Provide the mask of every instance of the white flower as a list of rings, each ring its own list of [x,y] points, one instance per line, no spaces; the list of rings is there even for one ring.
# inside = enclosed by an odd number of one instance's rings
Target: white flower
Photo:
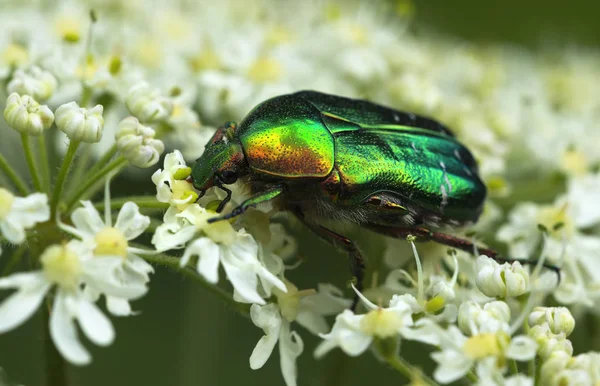
[[[214,224],[225,223],[223,233],[215,237],[215,229],[220,227],[209,225],[203,229],[209,237],[200,237],[189,244],[181,259],[181,266],[187,265],[192,256],[198,256],[197,267],[198,273],[211,283],[218,283],[218,266],[223,265],[227,278],[232,284],[236,292],[236,300],[247,303],[255,303],[263,305],[267,304],[258,291],[259,279],[267,282],[283,291],[287,291],[285,284],[268,270],[258,259],[258,245],[252,236],[243,230],[237,232],[233,230],[228,222],[223,221]],[[206,218],[211,217],[203,208],[196,206],[189,206],[185,214],[189,216],[192,207],[197,209],[196,219],[203,214],[207,214]],[[227,234],[224,239],[223,234]]]
[[[50,109],[45,105],[41,105],[33,98],[27,95],[22,96],[16,93],[11,93],[6,100],[6,106],[4,110],[4,117],[8,125],[20,133],[36,136],[42,134],[44,130],[48,129],[54,121],[54,115]]]
[[[296,358],[302,353],[304,345],[300,336],[294,331],[290,331],[290,323],[282,317],[278,306],[274,304],[269,304],[262,307],[254,303],[250,310],[252,320],[255,325],[264,330],[265,334],[259,341],[255,347],[249,359],[250,367],[254,370],[261,368],[266,362],[270,356],[277,342],[279,342],[280,361],[281,371],[287,386],[295,386],[297,377]]]
[[[95,304],[85,298],[79,287],[89,269],[70,243],[63,245],[52,245],[45,250],[40,257],[43,270],[26,273],[18,273],[0,279],[0,288],[14,288],[18,290],[8,297],[0,306],[0,332],[5,332],[15,328],[29,318],[41,304],[45,296],[53,285],[57,287],[50,319],[50,334],[58,350],[69,362],[79,365],[88,364],[91,360],[90,355],[77,338],[77,330],[72,320],[77,320],[84,334],[94,343],[103,346],[110,345],[114,339],[114,331],[111,323]],[[112,288],[118,292],[118,287]]]
[[[120,122],[115,137],[118,149],[129,162],[134,166],[142,168],[146,168],[152,166],[158,162],[160,156],[164,150],[164,146],[163,142],[154,138],[155,132],[152,128],[140,124],[137,118],[133,117],[128,117]]]
[[[39,193],[34,193],[25,197],[17,197],[5,189],[0,187],[0,229],[4,237],[12,243],[19,244],[25,241],[25,230],[32,228],[35,224],[47,221],[50,217],[50,209],[48,203],[48,198],[45,194]]]
[[[346,310],[337,316],[332,330],[327,334],[319,334],[325,340],[315,349],[315,356],[318,358],[324,355],[334,348],[339,346],[347,355],[357,356],[363,353],[371,344],[374,338],[386,339],[391,338],[396,339],[408,332],[413,324],[412,314],[420,308],[415,298],[411,295],[393,296],[388,308],[377,307],[356,290],[358,295],[370,310],[367,314],[355,315],[351,310]],[[410,334],[411,339],[415,339],[414,335]]]
[[[131,114],[137,117],[142,123],[161,121],[166,120],[171,114],[173,110],[173,102],[168,98],[160,95],[159,89],[152,89],[148,83],[144,82],[140,82],[140,83],[130,88],[130,89],[126,98],[126,104]]]
[[[62,105],[56,111],[56,125],[62,131],[72,140],[90,143],[98,142],[101,140],[104,126],[104,120],[102,116],[103,110],[103,105],[97,105],[91,109],[83,108],[73,101]]]
[[[21,68],[16,70],[11,81],[7,84],[7,91],[11,93],[15,92],[21,95],[29,95],[34,99],[42,102],[50,98],[54,92],[57,86],[57,80],[50,72],[43,70],[36,66],[33,66],[27,71]]]
[[[575,326],[575,320],[570,311],[564,307],[536,307],[530,314],[528,319],[530,326],[539,325],[546,323],[549,327],[551,332],[555,334],[559,334],[563,333],[567,337],[571,334]]]
[[[481,292],[490,297],[498,297],[503,298],[520,296],[529,290],[529,275],[519,262],[499,264],[494,260],[482,254],[477,260],[477,278],[476,283]]]
[[[131,309],[127,300],[142,296],[148,291],[146,286],[149,281],[149,274],[153,272],[153,267],[138,255],[152,252],[129,246],[129,242],[141,235],[150,223],[150,218],[141,214],[136,204],[132,202],[126,202],[121,209],[113,227],[110,211],[107,211],[103,221],[98,212],[89,201],[82,201],[83,207],[77,209],[72,213],[71,219],[74,226],[58,223],[61,229],[81,239],[80,246],[89,251],[93,258],[91,264],[101,269],[105,265],[111,265],[112,279],[122,286],[129,288],[131,294],[127,296],[113,296],[104,291],[103,277],[90,276],[86,281],[87,286],[86,291],[91,298],[96,298],[102,293],[106,293],[107,307],[110,312],[116,315],[131,315]],[[109,208],[110,200],[107,180],[107,187],[105,191],[105,204]]]
[[[198,195],[195,191],[192,184],[185,180],[190,176],[191,168],[187,166],[181,152],[177,150],[166,155],[164,161],[164,169],[158,169],[152,176],[152,180],[157,189],[157,200],[174,205],[180,210],[186,209],[187,205],[193,203],[198,199]]]
[[[505,363],[505,357],[521,361],[529,360],[535,357],[537,345],[534,340],[526,336],[510,337],[506,332],[476,334],[470,337],[464,336],[456,326],[450,326],[444,335],[440,336],[440,352],[434,352],[430,356],[439,364],[434,373],[435,380],[444,384],[457,380],[464,376],[474,365],[493,357],[495,363]]]

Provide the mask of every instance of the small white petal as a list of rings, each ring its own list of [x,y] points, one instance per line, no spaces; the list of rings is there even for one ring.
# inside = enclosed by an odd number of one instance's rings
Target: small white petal
[[[22,244],[25,240],[25,231],[23,227],[19,223],[11,221],[6,221],[6,219],[0,221],[0,230],[3,236],[8,240],[16,244]]]
[[[30,273],[14,275],[0,279],[0,288],[7,288],[18,287],[18,291],[11,295],[0,304],[0,334],[13,329],[29,318],[39,307],[51,285],[44,277],[40,271],[35,273]]]
[[[89,302],[82,298],[78,299],[78,311],[77,318],[82,330],[87,337],[94,343],[101,346],[105,346],[109,345],[114,341],[115,333],[112,325],[110,321],[100,310],[94,303]]]
[[[282,324],[282,319],[278,307],[274,304],[270,304],[263,307],[253,304],[250,310],[251,317],[253,322],[257,327],[262,328],[265,333],[265,335],[259,340],[252,353],[249,360],[251,368],[255,370],[261,368],[266,362],[270,356],[278,340]]]
[[[111,296],[106,296],[106,306],[110,313],[116,316],[129,316],[135,314],[132,310],[129,302],[125,299],[120,298]]]
[[[302,339],[295,331],[290,332],[290,327],[289,322],[284,322],[281,328],[279,341],[280,363],[281,371],[286,384],[286,386],[296,386],[297,382],[297,371],[296,360],[299,355],[303,352],[304,346]]]
[[[71,217],[72,222],[77,229],[89,237],[94,237],[97,232],[106,227],[100,215],[90,201],[81,201],[82,207],[75,209]]]
[[[50,319],[50,333],[57,349],[65,359],[74,364],[79,365],[89,364],[91,361],[91,357],[89,353],[79,341],[73,318],[67,305],[68,300],[65,294],[59,291],[56,296]]]
[[[257,290],[258,279],[254,271],[249,269],[246,267],[242,267],[236,266],[223,259],[222,264],[226,273],[227,277],[231,282],[241,299],[248,303],[254,303],[263,305],[267,303],[265,301],[260,295]]]
[[[525,336],[521,335],[515,337],[511,340],[510,344],[506,352],[506,356],[510,358],[515,359],[519,361],[527,361],[532,359],[536,356],[537,344],[532,338]]]
[[[119,213],[114,227],[123,233],[126,240],[132,240],[136,238],[146,230],[150,224],[150,217],[141,214],[136,203],[129,201],[124,204]]]
[[[198,258],[197,271],[209,282],[214,283],[218,283],[218,271],[220,256],[220,250],[218,245],[209,238],[200,238],[193,243],[199,257]]]

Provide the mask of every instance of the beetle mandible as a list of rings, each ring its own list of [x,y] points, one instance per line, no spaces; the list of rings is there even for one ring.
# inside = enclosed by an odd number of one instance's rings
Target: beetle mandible
[[[387,236],[402,237],[412,235],[421,241],[430,240],[473,253],[473,242],[428,229],[444,226],[458,227],[476,222],[481,213],[487,190],[478,174],[477,163],[469,150],[456,139],[449,129],[434,120],[410,113],[402,112],[366,101],[346,98],[313,91],[302,91],[272,98],[256,106],[239,125],[230,122],[219,128],[207,144],[205,151],[196,161],[192,170],[192,182],[201,195],[214,185],[228,193],[216,211],[220,213],[231,197],[231,191],[224,186],[241,179],[250,186],[253,195],[229,213],[209,220],[213,222],[238,216],[248,208],[275,199],[280,209],[292,212],[309,228],[326,241],[347,251],[358,291],[362,289],[364,261],[355,243],[325,226],[330,220],[354,223]],[[496,251],[479,247],[480,252],[497,259]]]

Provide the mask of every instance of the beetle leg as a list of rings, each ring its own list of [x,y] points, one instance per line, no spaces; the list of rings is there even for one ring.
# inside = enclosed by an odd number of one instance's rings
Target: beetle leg
[[[211,223],[236,217],[240,215],[245,212],[248,208],[253,207],[259,204],[273,199],[282,194],[284,190],[283,185],[275,185],[269,189],[259,193],[243,202],[237,207],[233,209],[230,213],[216,217],[208,219],[207,222]],[[221,205],[217,209],[218,213],[220,207],[222,210]]]
[[[303,213],[298,209],[294,210],[294,212],[299,219],[310,229],[322,239],[332,245],[340,248],[347,252],[349,256],[350,266],[352,274],[356,279],[356,289],[360,292],[362,292],[365,267],[364,260],[361,253],[353,241],[323,226],[306,221]],[[351,311],[355,311],[358,301],[358,295],[355,294],[351,307]]]
[[[432,241],[473,254],[474,256],[477,253],[485,255],[500,263],[509,262],[507,263],[519,262],[525,264],[536,264],[537,260],[507,258],[499,256],[498,252],[492,249],[478,246],[471,241],[451,235],[439,232],[434,232],[422,227],[390,227],[375,225],[367,225],[368,228],[378,233],[395,238],[405,238],[410,235],[415,236],[417,241]],[[552,264],[544,263],[543,267],[552,271],[557,275],[560,283],[561,277],[560,268]]]

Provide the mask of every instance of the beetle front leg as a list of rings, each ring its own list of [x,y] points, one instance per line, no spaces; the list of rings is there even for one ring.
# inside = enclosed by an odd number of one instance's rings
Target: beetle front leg
[[[451,235],[439,232],[434,232],[425,228],[417,227],[412,228],[402,227],[390,227],[375,225],[369,225],[368,228],[383,235],[396,238],[405,238],[410,235],[415,236],[417,241],[432,241],[476,255],[476,253],[485,255],[500,263],[509,262],[507,263],[519,262],[525,264],[536,264],[537,260],[519,259],[512,259],[499,256],[498,252],[492,249],[478,246],[471,241]],[[561,278],[560,268],[552,264],[544,263],[543,267],[552,271],[557,274],[559,282]]]
[[[314,224],[309,222],[304,218],[304,214],[299,210],[295,210],[294,212],[299,219],[310,229],[322,239],[332,245],[342,249],[348,253],[351,271],[352,275],[356,278],[356,289],[362,293],[365,268],[364,260],[361,253],[354,242],[346,237],[320,225]],[[355,311],[359,299],[355,293],[351,307],[351,311]]]
[[[245,212],[249,208],[254,207],[259,204],[265,202],[269,201],[275,198],[283,193],[284,189],[283,185],[276,185],[246,200],[241,204],[237,207],[233,209],[230,213],[216,217],[208,219],[207,222],[209,223],[213,223],[218,221],[225,220],[238,216]]]

